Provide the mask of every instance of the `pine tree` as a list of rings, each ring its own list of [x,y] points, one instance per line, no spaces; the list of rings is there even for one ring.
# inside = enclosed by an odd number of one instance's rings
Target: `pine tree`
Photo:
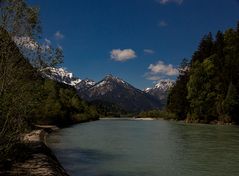
[[[239,112],[238,107],[239,109],[239,103],[238,98],[239,100],[238,92],[235,86],[231,83],[230,83],[228,87],[228,89],[226,97],[224,101],[223,102],[223,110],[225,115],[222,120],[226,121],[227,122],[233,122],[231,121],[239,122],[238,114]]]
[[[193,55],[192,59],[192,63],[197,62],[195,61],[203,62],[203,60],[207,58],[212,54],[213,46],[213,38],[211,33],[208,33],[210,34],[204,36],[199,45],[198,49]]]
[[[187,98],[187,84],[189,77],[189,72],[190,68],[189,63],[187,59],[183,59],[183,60],[179,69],[179,76],[177,79],[175,84],[170,91],[168,96],[167,105],[167,110],[172,112],[176,114],[177,118],[180,120],[185,119],[187,115],[189,104]]]
[[[187,85],[187,95],[186,95],[188,102],[187,111],[183,113],[188,113],[188,121],[198,121],[209,122],[214,120],[218,120],[230,122],[232,121],[238,123],[239,107],[238,90],[239,92],[239,22],[236,30],[232,29],[228,29],[223,33],[219,31],[217,33],[214,41],[211,33],[203,37],[197,50],[192,57],[190,68],[188,73],[189,77],[185,83],[183,84],[181,75],[179,75],[175,85],[171,91],[168,100],[168,110],[175,113],[181,112],[180,108],[182,108],[183,92],[181,89],[185,88],[178,85]]]

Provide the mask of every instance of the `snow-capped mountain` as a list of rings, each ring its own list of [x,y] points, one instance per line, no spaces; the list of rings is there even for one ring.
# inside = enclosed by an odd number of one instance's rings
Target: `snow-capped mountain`
[[[167,97],[169,89],[174,85],[174,81],[172,80],[162,80],[156,84],[155,85],[153,88],[147,88],[143,91],[155,97],[159,100],[165,104],[166,102]]]
[[[94,92],[94,97],[97,93],[97,95],[103,95],[114,90],[116,88],[123,87],[121,88],[131,89],[135,89],[135,88],[123,80],[117,77],[112,76],[114,75],[108,74],[110,75],[106,75],[105,78],[97,83],[92,87],[89,88],[90,92]],[[88,96],[92,96],[91,94]]]
[[[162,90],[167,91],[174,85],[175,81],[167,79],[168,80],[162,80],[155,85],[154,88],[157,88]]]
[[[97,83],[87,89],[82,89],[78,90],[79,95],[84,99],[89,101],[93,101],[97,100],[114,103],[124,110],[134,112],[138,111],[147,110],[160,107],[160,101],[159,101],[150,95],[138,89],[137,89],[125,81],[117,77],[115,77],[111,75],[107,75],[106,77]]]
[[[95,85],[97,83],[94,81],[89,79],[85,79],[79,82],[79,83],[75,85],[75,88],[79,91],[84,91]]]
[[[41,71],[43,76],[50,79],[56,80],[56,81],[70,85],[76,88],[78,94],[81,98],[90,102],[95,101],[99,101],[103,102],[112,103],[116,105],[124,110],[134,112],[138,112],[151,109],[160,108],[161,104],[160,100],[151,95],[152,88],[149,92],[145,91],[145,92],[138,89],[134,87],[122,79],[112,75],[108,75],[103,79],[97,83],[93,80],[87,79],[82,80],[74,76],[73,73],[69,72],[62,68],[53,68],[49,67]],[[156,87],[160,87],[159,85]]]
[[[158,89],[162,91],[167,91],[174,85],[175,81],[167,79],[166,80],[162,80],[156,84],[155,84],[153,88],[147,88],[143,91],[148,92],[149,92],[153,89]]]
[[[59,82],[64,83],[69,85],[74,86],[78,85],[81,81],[82,80],[78,78],[73,75],[73,73],[69,72],[65,69],[63,68],[58,68],[48,67],[42,70],[41,71],[44,77],[55,80]]]

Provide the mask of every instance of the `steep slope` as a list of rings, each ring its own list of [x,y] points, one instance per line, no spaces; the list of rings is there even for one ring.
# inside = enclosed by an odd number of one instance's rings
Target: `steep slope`
[[[137,89],[128,83],[121,79],[108,74],[105,78],[87,89],[79,89],[78,92],[81,97],[89,101],[93,101],[98,100],[115,103],[116,104],[120,107],[127,111],[132,112],[137,112],[145,110],[147,110],[160,107],[160,101],[159,101],[150,95],[138,89]]]
[[[12,38],[5,29],[0,26],[0,128],[1,130],[0,135],[0,175],[5,175],[1,171],[7,169],[5,166],[11,166],[11,164],[16,163],[16,159],[23,159],[18,156],[24,156],[25,160],[29,150],[27,144],[23,147],[20,143],[20,136],[30,130],[34,128],[35,124],[52,124],[62,126],[73,123],[96,119],[97,115],[95,108],[92,108],[78,97],[75,89],[68,85],[59,83],[55,81],[47,79],[43,79],[24,56],[16,45],[12,40]],[[4,163],[8,163],[5,165],[1,165]]]

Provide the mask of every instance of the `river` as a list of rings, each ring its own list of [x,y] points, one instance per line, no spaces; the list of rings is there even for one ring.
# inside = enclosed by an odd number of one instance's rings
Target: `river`
[[[71,127],[63,129],[50,135],[47,141],[61,163],[71,176],[238,176],[239,172],[239,126],[223,126],[195,124],[186,124],[178,122],[172,122],[163,120],[141,121],[122,119],[109,119],[79,124]]]

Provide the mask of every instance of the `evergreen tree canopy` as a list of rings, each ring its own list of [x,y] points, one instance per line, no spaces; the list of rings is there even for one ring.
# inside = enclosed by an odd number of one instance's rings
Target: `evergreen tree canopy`
[[[214,40],[211,33],[203,37],[196,52],[193,54],[191,62],[188,67],[187,71],[179,75],[177,80],[169,95],[168,100],[167,110],[176,114],[178,119],[184,119],[191,122],[203,122],[208,123],[214,121],[219,121],[229,123],[234,122],[239,123],[239,101],[238,95],[239,89],[239,22],[237,28],[237,30],[229,29],[224,32],[218,31]]]

